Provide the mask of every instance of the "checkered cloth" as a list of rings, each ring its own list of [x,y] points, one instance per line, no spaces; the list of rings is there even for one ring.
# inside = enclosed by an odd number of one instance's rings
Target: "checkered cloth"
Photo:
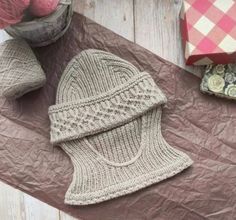
[[[236,2],[232,0],[185,0],[181,12],[181,25],[183,40],[185,48],[185,56],[187,64],[202,65],[213,63],[230,63],[236,61]]]

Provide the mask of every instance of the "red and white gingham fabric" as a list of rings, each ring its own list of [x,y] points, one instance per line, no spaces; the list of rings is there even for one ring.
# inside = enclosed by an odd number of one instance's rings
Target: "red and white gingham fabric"
[[[236,62],[236,1],[232,0],[185,0],[181,12],[181,26],[182,34],[185,50],[186,64],[191,65],[204,65],[212,63],[221,63],[223,64]]]

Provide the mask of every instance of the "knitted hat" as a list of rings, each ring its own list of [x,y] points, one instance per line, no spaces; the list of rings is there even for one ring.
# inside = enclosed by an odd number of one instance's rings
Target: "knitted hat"
[[[18,39],[12,39],[6,41],[0,45],[0,96],[4,96],[7,98],[17,98],[23,95],[28,92],[36,89],[43,86],[46,81],[45,74],[35,56],[33,52],[29,46],[25,41]]]
[[[69,155],[74,166],[74,172],[73,179],[65,196],[65,204],[84,205],[97,203],[127,194],[161,181],[178,173],[192,164],[192,160],[185,154],[171,147],[163,138],[161,132],[161,119],[162,105],[167,101],[165,96],[155,83],[149,74],[145,72],[141,72],[134,66],[128,62],[110,53],[91,49],[82,52],[70,62],[61,78],[57,92],[56,105],[49,107],[49,115],[51,122],[51,143],[60,145],[65,152]]]

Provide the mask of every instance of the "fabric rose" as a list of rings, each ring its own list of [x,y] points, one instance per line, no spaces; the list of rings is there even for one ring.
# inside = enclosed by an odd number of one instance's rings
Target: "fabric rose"
[[[208,87],[210,91],[218,93],[222,91],[225,85],[225,81],[224,80],[221,76],[217,75],[213,75],[209,77],[208,82]]]
[[[236,98],[236,85],[230,85],[226,88],[225,93],[225,94],[231,97]]]
[[[236,74],[232,72],[226,72],[224,77],[226,82],[230,83],[230,84],[234,82],[235,80],[236,82],[236,75],[235,77]]]
[[[225,72],[225,66],[221,64],[220,64],[218,65],[217,65],[214,67],[213,74],[217,74],[223,77]]]

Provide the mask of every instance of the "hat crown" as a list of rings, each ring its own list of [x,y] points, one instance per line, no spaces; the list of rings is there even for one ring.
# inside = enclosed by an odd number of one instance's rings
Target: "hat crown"
[[[58,87],[57,98],[57,103],[69,102],[74,101],[80,101],[77,99],[82,99],[89,98],[108,92],[108,91],[120,86],[125,83],[134,76],[139,74],[139,70],[134,66],[126,61],[110,53],[103,51],[93,49],[89,49],[81,52],[76,58],[71,61],[61,79]]]

